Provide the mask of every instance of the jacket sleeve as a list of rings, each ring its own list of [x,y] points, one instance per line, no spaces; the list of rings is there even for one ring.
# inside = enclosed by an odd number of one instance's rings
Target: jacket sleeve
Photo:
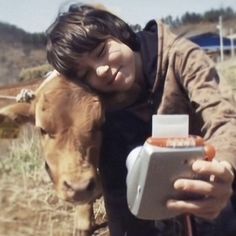
[[[219,160],[225,160],[231,163],[235,171],[236,169],[236,113],[235,104],[232,98],[226,96],[222,92],[219,85],[220,80],[214,63],[199,47],[190,41],[184,38],[180,38],[176,40],[174,47],[176,58],[175,70],[181,84],[189,98],[192,105],[197,113],[202,117],[204,123],[202,130],[205,140],[214,145],[216,149],[216,158]]]

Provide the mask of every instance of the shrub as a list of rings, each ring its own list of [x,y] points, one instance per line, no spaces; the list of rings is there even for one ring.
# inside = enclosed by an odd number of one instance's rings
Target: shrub
[[[32,79],[44,78],[47,73],[53,69],[51,65],[47,64],[46,64],[30,68],[22,69],[19,76],[19,80],[21,81],[34,80]]]

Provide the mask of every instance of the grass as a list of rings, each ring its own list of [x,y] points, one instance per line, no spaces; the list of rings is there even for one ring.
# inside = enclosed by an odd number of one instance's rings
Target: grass
[[[43,163],[41,159],[40,146],[38,135],[34,132],[32,128],[28,127],[24,127],[21,131],[20,139],[14,140],[11,144],[9,148],[9,154],[8,158],[1,160],[0,174],[17,174],[15,175],[21,174],[30,178],[34,175],[40,175],[43,168]]]
[[[228,85],[230,86],[234,93],[235,92],[236,94],[236,57],[229,59],[226,61],[222,62],[217,65],[218,70],[223,77],[223,78]]]
[[[12,141],[9,150],[7,157],[0,159],[0,236],[71,236],[75,235],[76,223],[76,206],[58,199],[47,174],[44,168],[44,164],[41,157],[40,145],[38,137],[31,128],[25,127],[20,134],[20,138]],[[105,212],[102,199],[96,202],[94,209],[97,219],[101,222],[105,220]],[[98,235],[107,235],[107,229],[102,229]]]

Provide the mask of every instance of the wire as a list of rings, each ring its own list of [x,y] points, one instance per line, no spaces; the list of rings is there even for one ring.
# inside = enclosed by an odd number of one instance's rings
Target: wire
[[[194,228],[192,222],[192,216],[190,214],[186,214],[184,217],[185,223],[186,232],[185,230],[186,233],[186,236],[194,236]]]

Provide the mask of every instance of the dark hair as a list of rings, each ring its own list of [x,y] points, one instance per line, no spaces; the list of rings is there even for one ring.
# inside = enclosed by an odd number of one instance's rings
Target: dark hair
[[[78,65],[78,59],[82,54],[90,51],[97,47],[98,45],[110,36],[115,37],[135,51],[139,48],[136,35],[132,30],[130,26],[118,17],[108,11],[88,5],[78,4],[72,4],[67,12],[59,13],[54,23],[46,30],[47,42],[46,50],[48,62],[59,72],[68,77],[76,77],[76,68]]]

